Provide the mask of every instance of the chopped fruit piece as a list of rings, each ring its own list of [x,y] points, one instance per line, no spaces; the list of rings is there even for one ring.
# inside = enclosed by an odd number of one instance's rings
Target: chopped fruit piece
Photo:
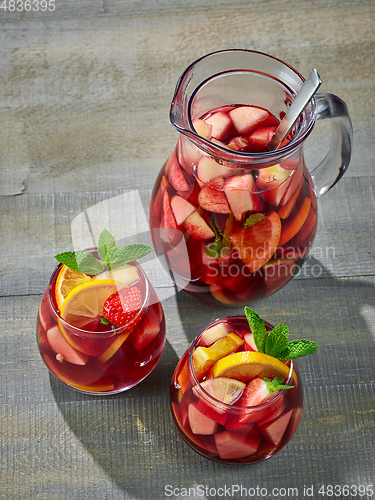
[[[245,351],[241,351],[221,357],[212,367],[211,371],[212,377],[227,377],[234,378],[241,381],[247,381],[256,377],[267,377],[272,379],[277,376],[288,378],[289,374],[289,367],[281,361],[276,358],[260,352]]]
[[[117,335],[112,343],[98,358],[98,359],[101,363],[105,363],[110,359],[112,358],[114,354],[118,351],[128,337],[132,331],[128,331],[128,332]]]
[[[228,114],[220,111],[213,114],[209,117],[205,119],[206,123],[212,126],[212,137],[213,137],[219,140],[223,140],[227,134],[232,124],[232,121]]]
[[[209,186],[204,186],[201,190],[198,198],[199,204],[202,208],[208,211],[215,213],[222,213],[227,214],[231,211],[227,201],[227,199],[223,191],[219,191]]]
[[[271,167],[260,169],[258,175],[256,182],[257,186],[262,192],[262,196],[266,202],[278,207],[289,185],[289,183],[293,176],[293,172],[290,170],[284,169],[281,165],[277,164]]]
[[[60,362],[66,361],[73,364],[78,365],[85,365],[88,360],[87,354],[81,352],[75,349],[70,345],[62,334],[58,326],[54,326],[47,331],[47,338],[50,345],[56,355],[62,358],[56,358],[62,361]]]
[[[94,320],[103,316],[103,305],[109,296],[118,291],[126,287],[126,285],[117,282],[113,280],[101,280],[95,281],[91,280],[75,287],[67,296],[62,306],[61,315],[64,320],[71,325],[78,328],[84,328],[86,324],[90,323]],[[61,331],[64,335],[64,330]]]
[[[196,348],[193,354],[194,371],[201,374],[209,368],[214,365],[216,361],[225,356],[236,351],[243,343],[242,339],[232,332],[231,333],[215,342],[209,347],[204,347],[200,346]]]
[[[227,177],[235,173],[234,169],[225,166],[220,164],[210,157],[203,156],[199,161],[197,168],[197,173],[198,179],[204,183],[207,183],[218,177]]]
[[[200,398],[196,406],[199,411],[208,417],[216,422],[221,425],[225,425],[227,418],[228,414],[226,410],[217,408],[214,403],[211,403]]]
[[[249,211],[258,211],[262,208],[258,197],[254,192],[254,181],[251,174],[245,174],[247,175],[233,176],[226,180],[224,188],[226,197],[234,216],[237,221],[241,221],[244,214]]]
[[[143,302],[143,298],[140,289],[136,287],[122,289],[120,292],[116,292],[106,299],[103,306],[103,315],[110,324],[117,328],[121,328],[126,326],[127,332],[134,328],[136,324],[140,321],[141,317],[139,314],[141,310]]]
[[[155,197],[154,203],[153,203],[152,207],[155,214],[156,215],[160,214],[162,211],[163,207],[164,193],[167,188],[169,185],[169,183],[166,176],[164,175],[161,180],[159,188]]]
[[[278,417],[275,421],[270,422],[265,425],[260,427],[261,432],[266,436],[268,440],[277,445],[281,442],[283,436],[288,425],[293,412],[293,408],[283,415]]]
[[[161,227],[164,228],[178,229],[178,227],[171,205],[169,195],[167,191],[164,192],[163,203],[163,209],[162,222]]]
[[[258,108],[250,106],[243,106],[232,109],[229,113],[229,115],[232,120],[234,126],[239,134],[244,135],[251,134],[254,130],[262,125],[267,123],[270,117],[269,112],[263,109]]]
[[[214,436],[217,449],[221,459],[225,460],[245,458],[255,453],[259,447],[260,439],[257,435],[253,436],[249,435],[245,437],[243,434],[232,432],[226,430]]]
[[[251,134],[248,139],[249,147],[250,145],[251,152],[260,152],[264,151],[266,147],[275,133],[277,127],[260,127]]]
[[[183,225],[186,231],[194,238],[198,240],[203,240],[213,238],[215,235],[214,231],[207,224],[197,211],[195,211],[184,221]]]
[[[237,380],[225,377],[218,377],[205,380],[200,385],[204,390],[214,398],[226,404],[232,404],[236,402],[241,396],[246,386],[244,383]],[[199,398],[199,389],[196,389],[197,386],[193,387],[193,391]]]
[[[231,292],[227,290],[221,286],[216,284],[214,284],[210,286],[210,291],[212,295],[216,300],[222,304],[229,305],[233,305],[238,304],[238,300],[236,296]]]
[[[254,340],[254,336],[253,333],[248,333],[244,335],[244,339],[246,350],[251,351],[258,351]]]
[[[264,265],[263,269],[264,279],[264,283],[267,290],[267,295],[277,290],[282,286],[292,277],[295,270],[296,266],[294,261],[289,259],[277,259],[268,261],[268,263]]]
[[[185,191],[189,190],[189,186],[184,176],[179,163],[175,151],[174,154],[170,157],[169,161],[166,166],[166,171],[169,181],[173,188],[177,191]]]
[[[245,137],[241,136],[239,136],[230,140],[227,147],[235,151],[246,151],[248,148],[249,144],[249,140]]]
[[[104,280],[108,279],[118,281],[128,286],[131,286],[139,280],[139,276],[138,271],[135,265],[125,264],[116,268],[115,268],[110,271],[108,270],[93,277],[92,279],[95,281],[100,280]]]
[[[200,119],[193,121],[193,127],[198,135],[208,140],[210,140],[212,136],[212,125],[205,121]]]
[[[233,247],[239,252],[239,257],[247,266],[250,272],[254,272],[269,261],[279,244],[281,231],[281,224],[280,219],[276,212],[271,212],[268,216],[256,224],[246,229],[236,228],[230,237]]]
[[[300,209],[294,218],[287,221],[283,228],[281,233],[279,245],[282,246],[294,237],[303,226],[308,216],[311,204],[311,200],[308,196],[304,200]]]
[[[176,195],[172,198],[171,203],[171,207],[173,211],[177,225],[181,225],[185,221],[188,216],[192,214],[196,207],[188,201],[181,197]]]
[[[64,263],[60,270],[56,281],[55,294],[57,306],[60,311],[63,303],[65,299],[71,290],[82,283],[87,282],[91,280],[90,276],[74,270],[68,267]]]
[[[294,191],[290,188],[293,188],[293,182],[291,182],[286,192],[284,197],[288,197],[286,204],[283,199],[281,204],[282,206],[281,208],[278,212],[280,218],[285,219],[289,216],[294,206],[302,188],[303,184],[301,181],[299,185]],[[290,191],[290,196],[289,194]]]
[[[219,323],[209,328],[204,331],[201,337],[201,344],[204,344],[205,346],[209,346],[221,338],[225,337],[230,333],[230,329],[228,323]]]
[[[296,235],[295,239],[294,241],[298,244],[305,243],[303,242],[308,242],[317,224],[317,219],[316,214],[311,203],[311,206],[307,217],[305,222],[301,228]]]
[[[150,306],[147,311],[146,316],[144,316],[142,323],[140,326],[136,342],[134,344],[134,349],[141,349],[148,345],[160,332],[160,325],[159,316],[157,311],[155,311],[155,308]]]
[[[218,425],[215,421],[205,415],[200,411],[197,408],[192,402],[188,408],[188,416],[189,422],[191,429],[194,434],[211,435],[215,433],[217,429]]]

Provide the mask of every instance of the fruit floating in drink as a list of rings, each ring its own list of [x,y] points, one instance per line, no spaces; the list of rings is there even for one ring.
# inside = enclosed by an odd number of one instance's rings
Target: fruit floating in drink
[[[277,164],[252,167],[247,163],[240,164],[241,156],[263,154],[280,120],[268,111],[255,106],[233,105],[214,109],[192,123],[196,133],[205,141],[227,151],[238,153],[237,163],[221,160],[206,153],[181,134],[176,149],[165,164],[155,185],[150,207],[150,224],[155,246],[159,254],[164,254],[169,268],[175,277],[185,280],[185,290],[215,303],[234,305],[265,297],[281,288],[296,273],[313,243],[317,226],[316,198],[309,173],[299,150],[293,155],[288,155]],[[186,251],[181,253],[182,241],[186,244]],[[294,132],[283,144],[288,143]]]
[[[83,252],[66,252],[55,256],[60,263],[53,273],[40,305],[37,323],[37,335],[38,345],[42,358],[52,374],[65,384],[81,392],[93,394],[113,394],[132,388],[147,376],[157,364],[165,344],[165,322],[162,307],[156,293],[140,265],[135,261],[153,250],[145,245],[116,246],[113,236],[105,229],[99,236],[97,249]]]
[[[246,316],[232,316],[214,321],[199,334],[179,361],[173,376],[171,386],[171,411],[178,430],[188,445],[204,457],[226,464],[246,464],[263,460],[272,456],[287,444],[295,433],[302,413],[303,393],[295,358],[314,352],[318,347],[314,342],[305,340],[287,342],[289,331],[286,325],[279,325],[274,328],[259,317],[254,311],[245,306]]]

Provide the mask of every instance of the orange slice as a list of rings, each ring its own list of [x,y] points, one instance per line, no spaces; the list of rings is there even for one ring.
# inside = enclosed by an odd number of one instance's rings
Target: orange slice
[[[271,212],[267,217],[249,228],[235,230],[230,237],[233,247],[238,251],[239,257],[247,266],[252,273],[257,270],[269,261],[279,244],[281,232],[281,222],[277,212]]]
[[[263,353],[250,351],[243,351],[231,354],[222,358],[215,363],[211,370],[212,377],[224,377],[233,378],[240,381],[247,381],[256,377],[265,378],[263,377],[273,378],[277,376],[288,378],[290,370],[288,366],[278,359]],[[296,378],[294,373],[294,378]]]
[[[88,282],[91,280],[90,276],[77,271],[71,269],[65,265],[63,265],[60,270],[56,281],[55,292],[56,302],[59,310],[61,311],[62,305],[65,299],[71,290],[82,283]]]

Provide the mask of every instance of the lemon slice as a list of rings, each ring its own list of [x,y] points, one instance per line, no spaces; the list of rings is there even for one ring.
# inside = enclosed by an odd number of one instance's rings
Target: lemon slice
[[[247,381],[255,377],[263,378],[267,377],[272,379],[276,376],[280,376],[284,378],[288,378],[290,370],[288,366],[278,359],[263,353],[250,351],[241,351],[224,357],[217,361],[213,366],[210,373],[215,377],[226,377],[233,378],[240,381]]]
[[[240,398],[246,386],[244,383],[238,380],[226,377],[218,377],[205,380],[205,381],[200,384],[203,389],[213,397],[218,400],[224,403],[228,404],[232,404]],[[194,393],[194,387],[193,390]]]
[[[72,289],[83,283],[91,281],[91,277],[78,271],[73,270],[65,265],[63,265],[60,270],[56,281],[55,290],[55,294],[57,306],[61,312],[63,302]]]
[[[92,280],[82,283],[71,290],[63,302],[61,310],[61,317],[71,325],[79,328],[83,328],[85,324],[98,317],[103,315],[103,306],[108,297],[114,293],[128,286],[124,284],[113,280]]]

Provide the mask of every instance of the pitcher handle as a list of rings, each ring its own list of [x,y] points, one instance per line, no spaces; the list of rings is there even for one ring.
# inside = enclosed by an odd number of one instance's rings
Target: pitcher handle
[[[325,158],[311,173],[315,192],[318,199],[337,183],[345,172],[349,165],[351,154],[353,135],[353,130],[346,103],[335,95],[327,93],[321,93],[315,95],[317,107],[317,120],[327,119],[331,119],[332,137],[330,148]]]

